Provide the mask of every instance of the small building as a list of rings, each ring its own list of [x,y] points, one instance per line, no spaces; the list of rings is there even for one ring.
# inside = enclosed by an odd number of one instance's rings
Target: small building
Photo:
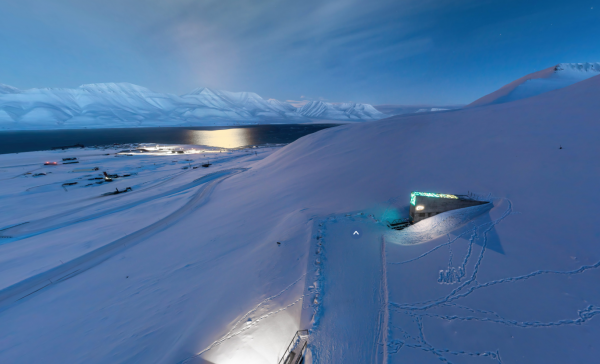
[[[427,218],[447,211],[489,203],[488,201],[480,201],[465,195],[460,195],[442,194],[423,192],[411,192],[410,209],[410,218],[412,223],[416,223]]]

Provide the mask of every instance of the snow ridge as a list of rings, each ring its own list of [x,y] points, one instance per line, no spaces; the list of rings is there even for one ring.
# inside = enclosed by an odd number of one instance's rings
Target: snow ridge
[[[562,71],[566,73],[576,72],[583,73],[594,73],[593,75],[600,73],[600,62],[595,62],[591,63],[588,62],[584,63],[560,63],[554,67],[556,72]]]
[[[554,90],[566,87],[594,76],[600,75],[600,62],[593,63],[561,63],[543,70],[529,74],[512,82],[493,92],[471,103],[466,107],[482,106],[492,104],[496,104],[509,102],[534,96]]]
[[[20,91],[20,90],[14,87],[0,83],[0,94],[4,94],[19,93]]]
[[[252,92],[233,92],[203,88],[199,88],[180,96],[172,94],[155,92],[147,88],[129,83],[99,83],[82,85],[75,89],[55,88],[41,88],[22,91],[13,87],[0,84],[0,129],[100,128],[109,127],[204,125],[291,123],[309,122],[313,118],[342,121],[363,121],[380,119],[386,116],[370,105],[353,103],[345,104],[334,104],[317,102],[318,107],[297,108],[286,102],[275,100],[266,100]]]

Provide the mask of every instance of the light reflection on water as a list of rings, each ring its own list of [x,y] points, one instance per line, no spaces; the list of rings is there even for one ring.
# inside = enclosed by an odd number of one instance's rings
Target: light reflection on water
[[[181,144],[205,145],[220,148],[233,148],[258,145],[290,143],[304,136],[335,125],[320,124],[280,124],[278,125],[261,125],[237,127],[171,127],[84,129],[5,131],[0,130],[0,154],[45,150],[49,150],[54,147],[69,146],[80,144],[87,146],[101,146],[132,143]]]
[[[250,131],[245,128],[238,128],[234,129],[214,130],[188,130],[188,144],[202,145],[225,148],[235,148],[245,146],[252,144],[250,139]]]

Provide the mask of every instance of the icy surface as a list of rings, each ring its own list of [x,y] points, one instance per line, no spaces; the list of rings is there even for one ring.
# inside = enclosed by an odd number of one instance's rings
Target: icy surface
[[[75,89],[33,89],[21,91],[10,86],[0,84],[0,129],[31,129],[80,128],[195,125],[220,125],[268,123],[297,123],[310,122],[312,118],[341,121],[363,121],[380,119],[386,116],[368,104],[345,104],[335,105],[321,102],[321,112],[307,113],[285,102],[264,99],[252,92],[231,92],[201,88],[180,96],[155,92],[143,87],[127,83],[103,83],[83,85]]]
[[[173,155],[138,154],[114,156],[115,150],[77,150],[0,155],[0,202],[1,240],[0,251],[0,363],[276,363],[297,329],[311,329],[309,348],[312,363],[328,363],[327,357],[343,363],[594,363],[600,354],[596,343],[600,333],[600,244],[598,178],[600,78],[594,77],[564,88],[513,102],[448,112],[419,114],[331,128],[306,136],[283,148],[211,152],[212,167],[192,169],[210,157],[208,153]],[[490,210],[464,217],[466,221],[415,242],[389,240],[386,219],[406,217],[411,190],[459,194],[473,192],[494,202]],[[43,162],[64,157],[80,157],[78,168],[96,166],[111,173],[138,175],[88,187],[63,183],[95,177],[96,173],[75,173],[73,165],[43,166]],[[115,188],[133,187],[133,192],[111,196],[101,196]],[[72,263],[92,252],[111,251],[79,264]],[[29,279],[46,274],[48,281],[26,286]],[[362,230],[363,239],[351,240],[354,228]],[[73,267],[54,275],[65,264]]]

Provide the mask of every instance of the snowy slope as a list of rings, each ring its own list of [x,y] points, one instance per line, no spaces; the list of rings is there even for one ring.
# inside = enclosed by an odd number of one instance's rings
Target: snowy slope
[[[384,118],[386,115],[377,110],[371,105],[367,104],[347,103],[333,104],[320,101],[310,101],[298,109],[299,113],[309,118],[324,119],[358,121],[363,120],[375,120]]]
[[[201,88],[180,96],[155,92],[143,87],[127,83],[105,83],[84,85],[74,89],[59,89],[55,88],[33,89],[22,91],[6,85],[0,85],[0,129],[96,128],[101,127],[167,126],[188,125],[223,125],[251,123],[295,123],[310,122],[309,118],[292,105],[275,100],[266,100],[252,92],[231,92]],[[385,117],[371,106],[363,104],[334,105],[322,103],[324,107],[335,112],[321,113],[317,118],[342,121],[353,120],[372,120]]]
[[[0,94],[6,94],[15,93],[19,93],[20,91],[20,90],[14,87],[8,85],[2,84],[0,84]]]
[[[591,77],[600,75],[600,63],[560,63],[558,65],[527,75],[504,86],[496,91],[481,98],[466,106],[471,107],[508,102],[537,95],[553,90],[562,88]]]
[[[446,111],[451,109],[441,108],[421,108],[416,111],[416,113],[431,112],[433,112]]]
[[[600,126],[598,122],[600,78],[596,77],[556,90],[514,102],[442,113],[426,113],[342,126],[311,134],[271,154],[222,155],[215,169],[182,170],[171,164],[172,157],[103,157],[90,150],[88,163],[140,171],[139,191],[97,206],[83,207],[102,199],[84,189],[60,191],[64,177],[50,175],[52,185],[21,174],[39,167],[44,158],[67,156],[71,152],[39,152],[0,156],[2,202],[11,208],[11,223],[30,222],[17,228],[2,230],[4,236],[37,228],[40,235],[15,241],[6,238],[0,246],[2,287],[68,263],[97,246],[122,241],[118,252],[80,272],[76,271],[9,306],[0,301],[0,363],[276,363],[298,328],[310,328],[312,363],[358,363],[386,361],[390,363],[594,363],[598,355],[597,339],[600,334],[600,252],[598,223],[600,196],[597,191]],[[447,193],[477,192],[493,201],[492,209],[441,237],[414,244],[384,227],[383,218],[404,216],[412,190]],[[118,212],[92,220],[85,218],[107,207]],[[35,194],[45,209],[24,203]],[[200,183],[211,171],[231,171]],[[362,230],[364,240],[350,240],[356,227]],[[134,207],[119,214],[119,205],[130,201]],[[161,195],[149,205],[133,203]],[[65,211],[76,205],[65,225]],[[250,168],[233,174],[232,168]]]
[[[453,110],[458,109],[464,107],[464,105],[404,105],[384,104],[382,105],[373,105],[377,110],[383,113],[391,116],[400,115],[410,114],[418,112],[435,112],[440,111]]]

